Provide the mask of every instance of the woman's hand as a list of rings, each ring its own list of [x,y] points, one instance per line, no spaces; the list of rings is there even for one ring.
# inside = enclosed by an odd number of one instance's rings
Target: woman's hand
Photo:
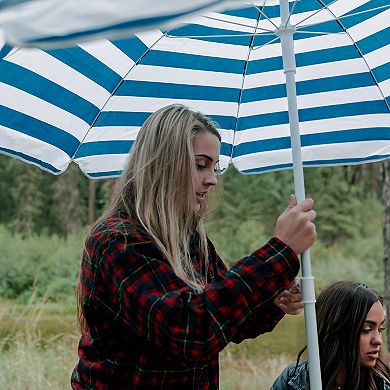
[[[278,306],[281,310],[287,314],[294,315],[300,314],[304,308],[303,300],[300,289],[294,283],[289,290],[285,290],[278,294],[274,300],[274,304]]]
[[[292,196],[289,204],[287,208],[279,217],[276,223],[275,232],[274,236],[281,240],[298,254],[302,253],[306,250],[315,242],[317,235],[315,226],[313,222],[316,216],[316,212],[313,210],[314,202],[311,198],[307,198],[298,205],[295,196]]]

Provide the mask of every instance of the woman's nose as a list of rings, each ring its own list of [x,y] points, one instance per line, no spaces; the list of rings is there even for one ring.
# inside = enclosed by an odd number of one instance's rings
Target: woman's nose
[[[378,345],[382,345],[383,342],[381,334],[378,331],[373,337],[371,341],[373,344]]]
[[[217,176],[215,172],[213,170],[210,174],[205,177],[205,184],[213,186],[217,184]]]

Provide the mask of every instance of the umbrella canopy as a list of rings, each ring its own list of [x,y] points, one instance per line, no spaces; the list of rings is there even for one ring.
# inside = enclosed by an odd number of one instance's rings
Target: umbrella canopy
[[[31,46],[45,48],[62,47],[77,42],[94,39],[98,37],[111,38],[117,37],[157,25],[161,26],[186,17],[191,14],[209,9],[219,10],[224,9],[228,6],[229,1],[219,0],[193,0],[189,2],[184,2],[180,0],[166,0],[159,2],[148,0],[82,0],[0,0],[0,25],[4,30],[6,40],[10,45],[19,46]],[[239,0],[230,0],[237,7]]]
[[[0,151],[28,161],[54,173],[62,173],[73,159],[90,178],[119,176],[140,126],[151,113],[168,104],[178,102],[203,112],[219,123],[222,138],[221,165],[224,169],[231,163],[244,174],[289,168],[294,160],[294,172],[298,201],[304,199],[302,165],[324,165],[347,164],[384,159],[390,157],[390,44],[390,6],[386,0],[322,0],[288,1],[264,0],[238,10],[207,14],[194,19],[191,23],[164,31],[156,30],[138,34],[134,37],[115,42],[105,41],[81,44],[74,48],[48,51],[4,48],[0,54]],[[308,342],[311,388],[320,390],[321,384],[314,304],[315,300],[309,253],[305,252],[302,259],[303,291]],[[299,113],[301,136],[297,133]]]
[[[139,128],[150,113],[167,104],[181,102],[210,116],[219,123],[223,140],[221,158],[223,168],[232,163],[243,173],[254,173],[291,167],[291,157],[287,98],[279,33],[280,19],[278,1],[263,1],[239,10],[208,14],[196,18],[190,23],[165,32],[158,30],[141,33],[131,38],[111,42],[106,40],[81,44],[72,48],[44,51],[37,49],[17,49],[3,48],[0,66],[0,151],[38,165],[56,174],[63,172],[72,160],[79,164],[83,172],[93,178],[112,177],[120,174],[130,148]],[[389,114],[390,70],[390,8],[386,0],[342,0],[324,3],[316,0],[289,3],[293,13],[288,21],[293,26],[297,69],[297,103],[299,111],[303,159],[305,165],[347,164],[387,158],[390,154],[390,118]]]

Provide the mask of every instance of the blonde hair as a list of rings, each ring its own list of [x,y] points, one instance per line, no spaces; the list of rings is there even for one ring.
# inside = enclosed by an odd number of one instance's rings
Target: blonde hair
[[[123,208],[129,216],[139,221],[171,265],[176,275],[188,283],[198,292],[202,291],[206,280],[206,275],[198,275],[194,268],[189,251],[191,237],[196,230],[200,241],[200,256],[205,264],[205,272],[207,272],[208,256],[207,241],[202,218],[207,212],[207,202],[203,205],[198,213],[194,213],[195,194],[196,190],[194,184],[195,159],[193,152],[193,142],[196,135],[205,132],[209,132],[221,139],[214,123],[209,119],[199,112],[195,112],[182,105],[175,104],[160,109],[150,116],[141,128],[130,153],[127,166],[122,175],[116,194],[108,212]]]

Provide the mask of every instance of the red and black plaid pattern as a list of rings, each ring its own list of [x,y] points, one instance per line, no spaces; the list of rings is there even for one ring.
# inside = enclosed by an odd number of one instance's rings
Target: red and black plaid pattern
[[[82,335],[79,346],[79,361],[73,372],[71,381],[73,389],[218,389],[219,376],[218,367],[218,353],[231,341],[238,343],[247,338],[253,338],[264,332],[271,331],[285,314],[272,303],[276,294],[290,286],[299,268],[299,261],[294,252],[282,242],[274,238],[251,255],[239,261],[228,271],[209,241],[209,265],[206,289],[201,293],[197,293],[174,273],[172,268],[156,246],[136,222],[116,213],[106,219],[92,231],[86,242],[86,247],[82,263],[82,287],[87,328]],[[198,260],[198,241],[195,234],[191,242],[191,254],[196,268],[200,271],[205,268]]]

